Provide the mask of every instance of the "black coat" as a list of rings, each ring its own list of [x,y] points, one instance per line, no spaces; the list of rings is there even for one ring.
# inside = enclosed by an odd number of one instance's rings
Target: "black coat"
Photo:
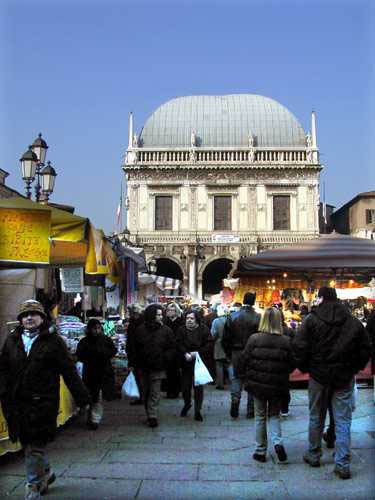
[[[134,348],[135,366],[145,372],[162,371],[166,369],[174,363],[176,355],[176,343],[174,335],[171,329],[164,325],[159,324],[155,322],[151,324],[144,323],[136,329],[134,337]]]
[[[130,319],[127,331],[126,344],[126,352],[128,360],[128,366],[130,367],[137,368],[136,351],[135,343],[136,335],[135,333],[138,327],[142,325],[144,322],[143,314],[137,319],[132,318]]]
[[[93,402],[97,402],[99,397],[100,390],[102,390],[104,400],[110,400],[114,399],[115,389],[115,384],[114,371],[111,362],[111,358],[116,355],[117,350],[110,338],[102,334],[95,336],[89,334],[79,341],[76,353],[77,359],[83,363],[83,369],[82,378],[84,383],[90,392]]]
[[[371,346],[371,367],[372,373],[374,376],[375,372],[375,310],[372,310],[367,319],[366,329],[368,333]]]
[[[237,368],[238,375],[244,380],[245,389],[259,399],[264,399],[279,398],[287,394],[289,389],[289,375],[295,368],[295,362],[293,358],[290,339],[286,335],[282,335],[266,333],[261,332],[254,334],[249,338],[245,348],[240,357]]]
[[[186,361],[185,356],[186,352],[198,352],[203,362],[207,365],[209,362],[209,358],[212,346],[214,342],[213,338],[207,326],[203,323],[193,330],[188,330],[185,325],[180,327],[177,332],[177,347],[179,354],[179,358],[182,368],[186,368],[191,365],[191,362]]]
[[[227,319],[224,326],[224,334],[221,343],[227,357],[230,358],[233,350],[243,350],[245,347],[249,336],[258,331],[260,319],[260,314],[257,313],[252,306],[244,305],[239,310],[231,314]]]
[[[303,372],[308,372],[313,379],[324,385],[329,385],[335,388],[345,387],[355,374],[365,367],[370,357],[370,347],[368,335],[362,323],[351,315],[347,308],[340,301],[328,301],[317,306],[305,319],[301,325],[292,343],[293,350],[298,368]]]
[[[41,332],[34,342],[27,357],[22,340],[23,327],[19,327],[7,337],[0,358],[0,396],[3,412],[8,425],[10,439],[14,442],[19,438],[23,444],[33,441],[46,442],[52,438],[56,428],[56,422],[59,406],[60,384],[60,374],[78,406],[84,406],[90,402],[90,396],[77,372],[75,365],[68,351],[64,341],[54,330],[45,323],[41,327]]]

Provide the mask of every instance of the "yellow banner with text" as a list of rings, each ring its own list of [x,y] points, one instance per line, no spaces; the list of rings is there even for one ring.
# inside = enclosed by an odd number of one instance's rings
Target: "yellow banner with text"
[[[0,261],[5,262],[17,262],[48,264],[50,253],[50,240],[51,212],[48,210],[27,210],[7,208],[0,208]]]

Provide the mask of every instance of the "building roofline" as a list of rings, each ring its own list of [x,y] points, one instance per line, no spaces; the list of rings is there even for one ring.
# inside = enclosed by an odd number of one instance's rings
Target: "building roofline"
[[[333,215],[337,215],[336,214],[349,208],[358,201],[363,198],[375,198],[375,191],[370,191],[366,192],[363,192],[358,194],[353,198],[337,210],[335,211]]]

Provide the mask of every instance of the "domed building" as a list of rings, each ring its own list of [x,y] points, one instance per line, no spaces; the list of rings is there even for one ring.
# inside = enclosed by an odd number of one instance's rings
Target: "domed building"
[[[311,132],[306,134],[296,117],[281,104],[267,97],[248,94],[217,96],[191,96],[175,98],[162,105],[150,115],[138,137],[134,131],[132,113],[129,119],[129,143],[124,168],[127,179],[127,227],[133,242],[144,246],[147,260],[156,260],[158,274],[183,280],[187,293],[196,298],[204,298],[220,289],[221,281],[229,272],[234,261],[241,256],[253,254],[268,248],[288,245],[317,236],[319,232],[319,175],[321,168],[316,138],[315,116],[312,112]]]

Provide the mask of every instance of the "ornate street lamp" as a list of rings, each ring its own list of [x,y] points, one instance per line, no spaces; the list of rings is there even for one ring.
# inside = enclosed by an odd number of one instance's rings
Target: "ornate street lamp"
[[[45,197],[46,202],[48,202],[50,194],[53,192],[55,183],[55,179],[57,175],[56,172],[52,166],[50,161],[48,161],[48,163],[46,167],[44,167],[40,174],[41,180],[41,188],[43,193]]]
[[[23,155],[20,159],[21,166],[22,178],[25,182],[26,186],[26,194],[27,198],[31,199],[31,185],[35,178],[36,171],[38,160],[38,158],[32,149],[32,146],[29,146],[29,148]]]
[[[43,193],[43,201],[47,201],[54,188],[56,172],[49,162],[45,168],[45,161],[48,145],[39,133],[38,137],[20,159],[22,173],[22,177],[26,185],[26,194],[29,199],[31,199],[31,185],[36,178],[35,191],[35,198],[37,202],[41,201],[41,193]]]

